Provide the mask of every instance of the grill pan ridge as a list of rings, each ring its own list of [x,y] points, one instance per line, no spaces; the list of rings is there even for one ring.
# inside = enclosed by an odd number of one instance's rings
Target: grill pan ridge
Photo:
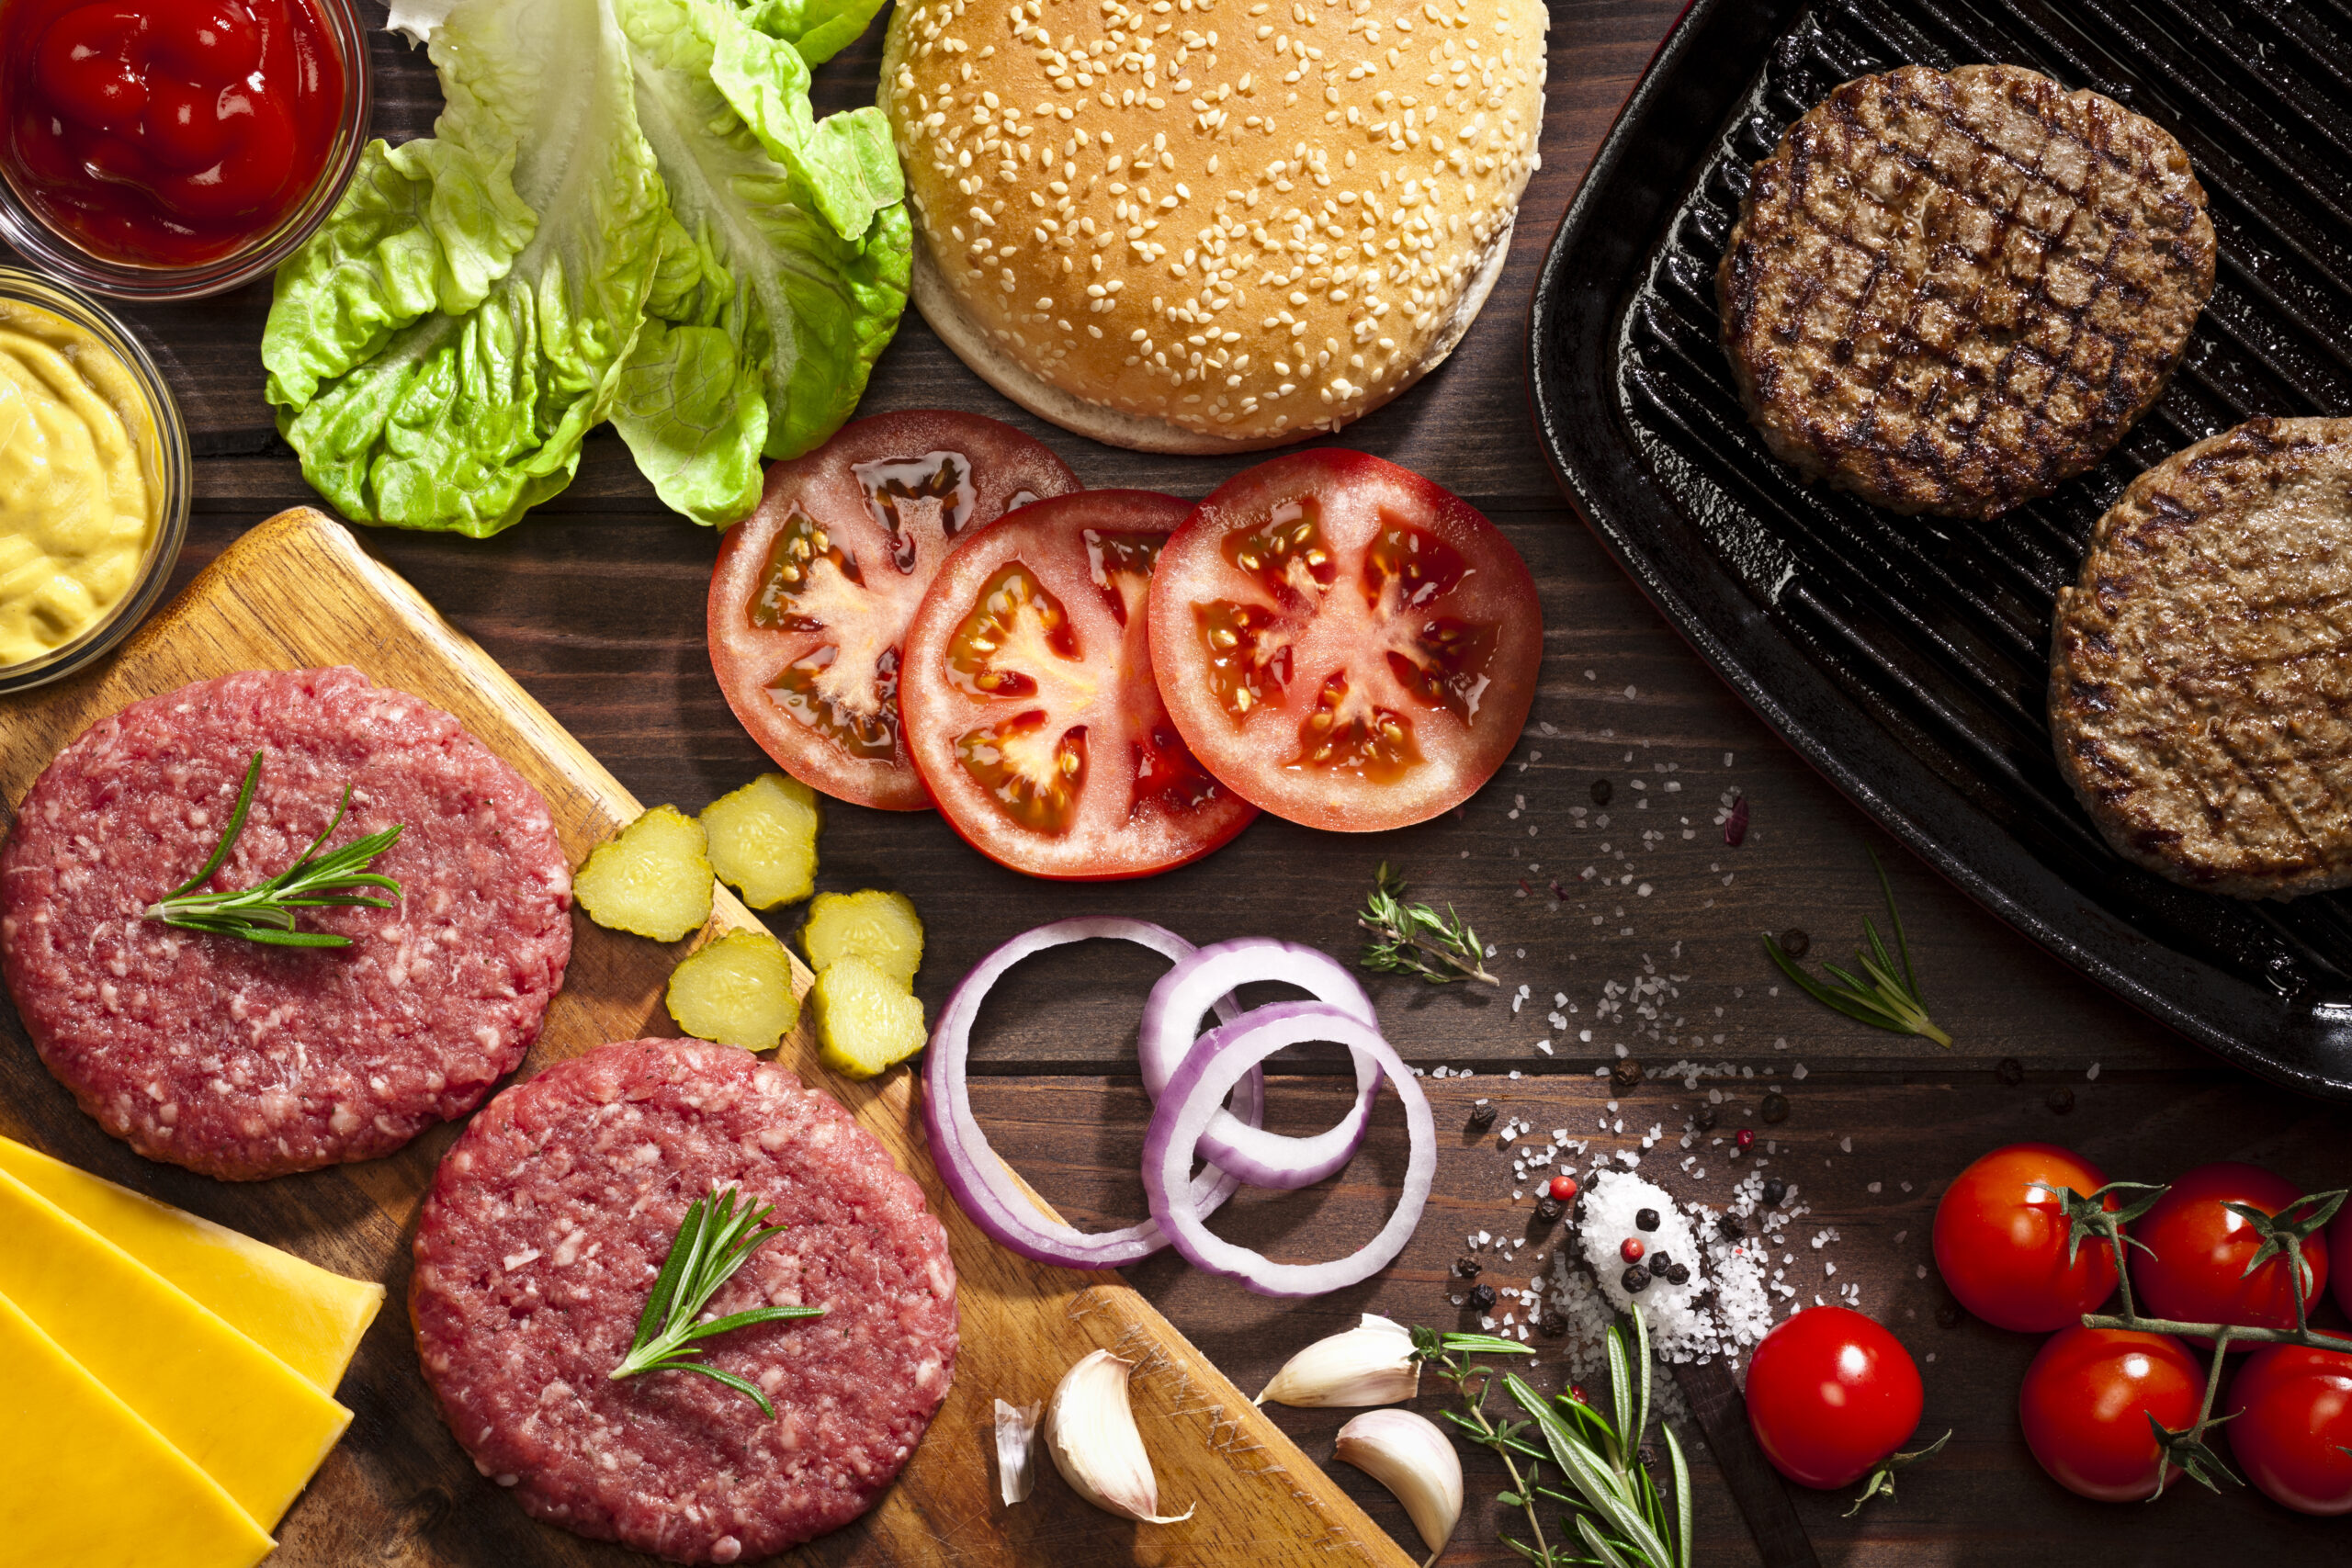
[[[2120,995],[2234,1063],[2305,1091],[2352,1101],[2352,894],[2254,904],[2197,893],[2137,868],[2109,850],[2057,772],[2045,702],[2053,597],[2075,575],[2091,527],[2130,480],[2173,451],[2256,415],[2352,414],[2352,0],[1695,0],[1630,100],[1555,236],[1532,308],[1530,379],[1535,420],[1559,483],[1603,544],[1706,659],[1781,734],[1878,820],[2010,923]],[[1713,279],[1752,167],[1793,120],[1844,80],[1910,62],[1950,68],[1980,61],[2022,65],[2116,99],[2178,137],[2206,190],[2220,247],[2214,294],[2163,398],[2103,464],[2047,497],[1987,522],[1896,515],[1804,481],[1771,456],[1747,421],[1721,344]]]

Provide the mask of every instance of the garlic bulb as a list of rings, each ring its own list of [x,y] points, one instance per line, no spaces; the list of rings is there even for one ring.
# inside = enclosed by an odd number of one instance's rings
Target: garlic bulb
[[[1046,1448],[1062,1476],[1088,1503],[1116,1516],[1148,1524],[1176,1523],[1192,1517],[1192,1507],[1176,1517],[1159,1517],[1156,1480],[1133,1416],[1126,1387],[1133,1364],[1099,1348],[1078,1361],[1064,1376],[1054,1393],[1046,1419]]]
[[[1007,1507],[1025,1500],[1031,1492],[1034,1481],[1035,1434],[1043,1408],[1037,1402],[1019,1408],[1000,1398],[994,1401],[995,1439],[1000,1475],[1000,1492],[1002,1502]]]
[[[1458,1522],[1464,1502],[1464,1479],[1457,1450],[1442,1430],[1423,1416],[1407,1410],[1372,1410],[1352,1418],[1338,1433],[1334,1457],[1360,1468],[1396,1495],[1433,1557],[1442,1551]]]
[[[1413,1398],[1418,1391],[1419,1364],[1412,1359],[1413,1342],[1408,1329],[1385,1317],[1365,1313],[1359,1326],[1315,1342],[1289,1359],[1253,1403],[1273,1402],[1297,1407],[1357,1407],[1395,1404]]]

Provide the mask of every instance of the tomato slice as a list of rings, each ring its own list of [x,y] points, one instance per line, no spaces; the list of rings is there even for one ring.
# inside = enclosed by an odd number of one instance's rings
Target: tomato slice
[[[1154,679],[1148,620],[1150,577],[1169,536],[1191,514],[1191,503],[1148,491],[1086,491],[1024,508],[966,539],[947,558],[908,632],[899,697],[910,752],[937,805],[960,835],[993,860],[1035,877],[1100,881],[1146,875],[1181,866],[1220,847],[1257,814],[1199,764],[1170,721]]]
[[[1029,502],[1083,488],[1050,449],[1007,425],[983,416],[946,411],[909,411],[871,417],[848,424],[814,453],[769,468],[761,507],[727,533],[713,576],[707,605],[707,641],[715,674],[739,721],[780,766],[810,787],[858,805],[915,811],[932,805],[903,744],[898,698],[904,632],[955,542]]]
[[[1206,767],[1236,793],[1278,816],[1315,828],[1371,832],[1423,821],[1461,803],[1492,775],[1512,750],[1533,700],[1542,652],[1540,598],[1524,563],[1497,529],[1465,502],[1419,476],[1360,452],[1319,449],[1283,456],[1238,475],[1207,497],[1169,544],[1153,581],[1150,623],[1153,657],[1176,728]]]

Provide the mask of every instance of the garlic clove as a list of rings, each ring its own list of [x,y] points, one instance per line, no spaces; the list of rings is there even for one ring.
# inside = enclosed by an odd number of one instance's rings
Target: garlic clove
[[[1420,1366],[1412,1358],[1413,1344],[1409,1329],[1386,1318],[1365,1313],[1359,1326],[1312,1343],[1289,1359],[1253,1402],[1261,1404],[1269,1400],[1295,1407],[1358,1407],[1401,1403],[1417,1395]]]
[[[1090,1504],[1115,1516],[1152,1524],[1176,1523],[1191,1517],[1193,1508],[1173,1517],[1159,1517],[1156,1479],[1133,1416],[1127,1385],[1133,1364],[1098,1348],[1072,1366],[1057,1387],[1046,1417],[1046,1449],[1062,1477]]]
[[[1400,1501],[1432,1555],[1442,1552],[1458,1523],[1464,1502],[1464,1480],[1458,1452],[1446,1434],[1425,1417],[1409,1411],[1385,1409],[1365,1412],[1350,1420],[1337,1435],[1334,1458],[1359,1467],[1391,1491]]]
[[[1036,1402],[1019,1408],[1000,1398],[994,1400],[995,1435],[1001,1500],[1007,1507],[1025,1500],[1033,1488],[1035,1431],[1044,1407]]]

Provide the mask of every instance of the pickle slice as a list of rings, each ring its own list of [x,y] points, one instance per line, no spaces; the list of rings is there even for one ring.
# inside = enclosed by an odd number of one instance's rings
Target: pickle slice
[[[820,1058],[831,1069],[854,1078],[870,1078],[922,1050],[928,1039],[922,1002],[910,994],[905,983],[869,960],[854,953],[839,956],[821,969],[809,996]]]
[[[573,893],[589,918],[599,925],[664,942],[679,941],[699,930],[710,918],[713,900],[712,871],[702,825],[665,804],[647,811],[610,840],[594,850],[573,878]]]
[[[922,959],[923,930],[913,905],[903,894],[869,889],[849,894],[822,894],[814,898],[801,933],[802,945],[813,968],[820,975],[837,962],[850,955],[861,957],[889,976],[902,990],[909,988]]]
[[[794,993],[791,960],[780,942],[766,931],[739,928],[703,946],[675,967],[666,988],[665,1002],[672,1016],[691,1036],[755,1051],[772,1050],[797,1022],[801,1006]]]
[[[717,876],[736,888],[752,909],[766,910],[809,897],[818,863],[817,838],[823,818],[816,792],[798,781],[773,771],[708,805],[699,818],[708,836],[708,856]]]

